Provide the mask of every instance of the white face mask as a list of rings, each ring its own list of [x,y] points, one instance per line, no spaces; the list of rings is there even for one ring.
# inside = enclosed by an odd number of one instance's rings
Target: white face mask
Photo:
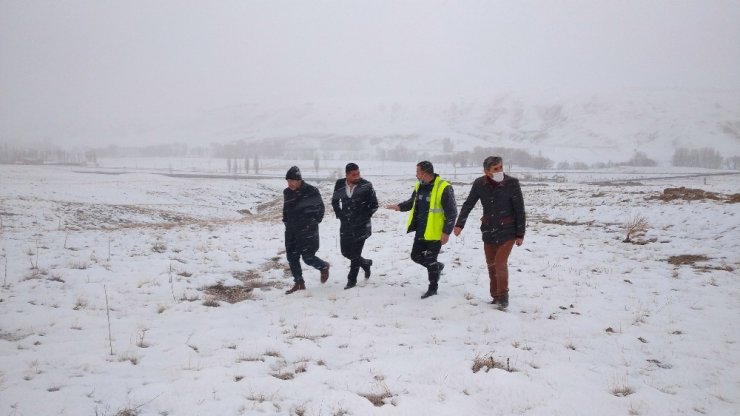
[[[494,181],[499,182],[503,181],[504,179],[504,173],[502,172],[495,172],[491,174],[491,177]]]

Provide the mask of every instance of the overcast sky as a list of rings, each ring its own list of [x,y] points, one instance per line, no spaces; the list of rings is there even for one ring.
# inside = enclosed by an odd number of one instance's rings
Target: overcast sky
[[[360,101],[421,100],[427,97],[458,99],[520,89],[709,88],[740,88],[740,0],[604,0],[416,1],[380,0],[292,1],[270,0],[209,1],[165,0],[76,1],[0,0],[0,140],[52,140],[61,135],[85,137],[110,128],[139,125],[149,119],[163,122],[187,119],[207,110],[246,103],[263,102],[288,105],[308,101]]]

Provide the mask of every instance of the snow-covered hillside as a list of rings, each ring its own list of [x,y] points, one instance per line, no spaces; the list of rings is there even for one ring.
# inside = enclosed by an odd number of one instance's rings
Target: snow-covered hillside
[[[168,136],[212,141],[293,139],[294,146],[320,148],[322,139],[337,138],[366,149],[391,148],[401,143],[413,148],[440,148],[438,140],[449,138],[454,145],[454,150],[471,150],[477,146],[519,148],[557,161],[586,162],[626,161],[638,150],[666,166],[676,147],[696,148],[711,146],[726,156],[740,155],[740,91],[639,90],[608,93],[505,93],[477,99],[462,99],[456,102],[439,102],[432,99],[389,102],[327,103],[298,103],[279,106],[247,105],[216,110],[176,127],[177,134],[167,132]],[[165,134],[167,129],[146,133],[155,136]]]

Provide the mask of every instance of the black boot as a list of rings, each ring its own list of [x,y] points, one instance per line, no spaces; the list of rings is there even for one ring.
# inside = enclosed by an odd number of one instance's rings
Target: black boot
[[[425,299],[431,296],[437,295],[437,291],[436,289],[434,290],[430,288],[425,293],[421,295],[421,299]]]
[[[497,305],[499,310],[503,310],[507,308],[509,304],[508,294],[507,294],[495,297],[491,303]]]
[[[372,259],[367,259],[362,263],[361,267],[363,270],[365,274],[365,279],[369,279],[371,275],[371,267],[373,263]]]
[[[357,283],[357,279],[361,265],[362,265],[361,261],[357,260],[353,260],[347,277],[347,283],[344,289],[349,289],[355,287]]]
[[[301,290],[305,290],[305,283],[303,282],[296,282],[293,287],[285,292],[285,294],[291,294],[297,291]]]
[[[444,266],[442,263],[436,263],[436,265],[428,267],[428,274],[429,286],[427,291],[420,298],[424,299],[437,294],[438,284],[440,273]]]
[[[421,297],[421,299],[425,299],[431,296],[437,295],[437,287],[438,289],[437,281],[431,281],[429,285],[428,289]]]

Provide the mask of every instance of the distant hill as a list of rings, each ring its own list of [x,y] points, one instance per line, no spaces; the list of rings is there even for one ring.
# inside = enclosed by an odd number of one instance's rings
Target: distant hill
[[[351,105],[335,103],[308,103],[279,107],[254,104],[216,110],[178,127],[176,137],[188,137],[193,140],[223,143],[236,140],[265,145],[286,139],[293,147],[320,149],[361,149],[366,152],[393,149],[400,145],[413,149],[425,149],[432,153],[442,150],[442,140],[449,137],[454,151],[473,150],[476,146],[518,148],[558,161],[593,163],[597,161],[626,161],[638,150],[662,164],[668,164],[675,147],[694,148],[713,147],[726,156],[740,155],[740,91],[702,91],[657,90],[591,94],[503,94],[485,99],[461,100],[455,102],[355,103]]]
[[[451,153],[493,147],[526,150],[529,154],[560,162],[582,162],[589,165],[599,162],[626,162],[638,151],[664,166],[669,165],[676,148],[714,148],[725,158],[740,156],[740,90],[629,90],[616,92],[584,93],[502,93],[483,98],[454,100],[420,99],[385,102],[342,102],[286,103],[280,106],[257,103],[219,108],[177,122],[154,118],[139,126],[130,121],[103,134],[87,146],[101,149],[116,142],[118,147],[129,147],[131,151],[120,150],[117,154],[171,155],[174,148],[178,155],[196,150],[197,155],[208,155],[220,146],[220,157],[242,157],[268,154],[291,158],[311,159],[316,158],[413,159],[427,155],[437,160]],[[66,136],[61,134],[45,143],[13,143],[12,138],[0,138],[0,144],[49,149],[63,145]]]

